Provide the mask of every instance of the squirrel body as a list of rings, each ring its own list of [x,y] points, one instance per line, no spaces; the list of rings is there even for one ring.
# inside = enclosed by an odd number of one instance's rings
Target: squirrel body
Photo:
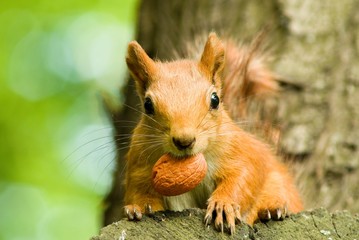
[[[125,183],[125,213],[130,220],[140,220],[143,214],[161,210],[179,210],[196,207],[207,208],[205,223],[210,224],[214,216],[214,227],[223,231],[225,225],[233,234],[237,220],[252,224],[259,219],[282,219],[287,213],[295,213],[303,209],[302,203],[292,178],[287,169],[277,158],[270,146],[259,140],[253,135],[243,130],[232,120],[223,103],[222,92],[222,84],[225,72],[225,47],[215,34],[211,33],[208,38],[200,61],[192,60],[180,60],[169,62],[153,61],[145,52],[137,42],[130,42],[126,59],[130,72],[136,83],[137,91],[142,103],[144,112],[132,136],[130,147],[127,157]],[[203,153],[208,166],[206,177],[196,188],[179,196],[165,197],[156,192],[151,185],[152,167],[161,156],[168,153],[178,158]]]

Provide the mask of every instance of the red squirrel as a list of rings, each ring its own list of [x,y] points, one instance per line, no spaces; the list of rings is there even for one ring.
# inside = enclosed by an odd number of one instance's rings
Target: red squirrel
[[[228,83],[228,79],[239,82],[229,77],[230,65],[227,61],[233,59],[233,55],[224,51],[230,47],[226,42],[222,43],[215,33],[210,33],[200,59],[196,60],[185,59],[168,62],[153,61],[136,41],[129,43],[126,61],[130,73],[136,84],[136,88],[142,104],[142,116],[133,133],[127,158],[125,181],[125,214],[129,220],[140,220],[143,214],[163,210],[180,210],[197,207],[207,209],[204,221],[207,226],[214,221],[215,228],[220,231],[227,229],[233,234],[237,222],[241,221],[251,225],[257,220],[282,219],[289,213],[297,213],[303,209],[302,202],[292,177],[285,166],[280,162],[270,146],[259,140],[253,135],[240,128],[230,117],[223,102],[222,85],[227,80],[226,87],[236,82]],[[163,154],[170,154],[179,158],[193,155],[203,153],[208,166],[205,178],[195,189],[178,196],[168,197],[162,196],[154,190],[151,184],[152,167]],[[255,67],[249,69],[256,76]],[[248,63],[241,67],[248,68]],[[253,62],[252,66],[258,66]],[[257,76],[260,82],[260,74]]]

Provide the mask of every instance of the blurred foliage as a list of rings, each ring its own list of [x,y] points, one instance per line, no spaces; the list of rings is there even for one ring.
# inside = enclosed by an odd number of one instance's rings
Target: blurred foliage
[[[133,36],[135,13],[137,0],[106,1],[94,0],[51,1],[39,0],[2,1],[0,8],[0,97],[1,104],[0,120],[0,239],[87,239],[98,232],[101,223],[102,199],[110,186],[114,160],[114,146],[112,142],[112,132],[101,104],[100,92],[104,91],[117,94],[125,73],[124,56],[127,43]]]

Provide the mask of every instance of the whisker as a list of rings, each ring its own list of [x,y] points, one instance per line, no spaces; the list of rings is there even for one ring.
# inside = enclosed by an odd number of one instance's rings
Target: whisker
[[[117,134],[114,136],[116,141],[128,140],[133,139],[143,138],[141,139],[145,138],[150,138],[154,139],[159,138],[161,137],[159,135],[149,134]]]
[[[205,114],[198,125],[197,126],[198,129],[202,124],[203,120],[206,118],[207,114]],[[204,125],[208,122],[209,121],[207,121]]]
[[[99,137],[95,139],[89,141],[81,145],[74,150],[67,156],[61,161],[64,162],[66,161],[74,154],[79,150],[92,143],[97,141],[112,137],[113,136],[102,136],[104,137]],[[113,142],[111,141],[112,142],[107,142],[109,143]]]
[[[114,128],[111,126],[106,126],[108,127],[103,127],[95,129],[84,134],[82,137],[85,137],[91,134],[96,133],[100,131],[107,130],[111,130]]]
[[[122,104],[125,106],[139,113],[143,114],[143,116],[147,117],[153,121],[155,123],[162,127],[162,125],[152,117],[147,114],[145,114],[141,111],[127,104]]]
[[[74,164],[74,165],[70,171],[68,175],[68,177],[70,177],[78,167],[82,164],[84,160],[92,154],[100,150],[102,150],[111,147],[112,140],[111,142],[107,142],[103,144],[100,145],[86,154],[79,158]]]
[[[230,124],[233,122],[231,121],[226,121],[228,122],[223,122],[219,124],[216,124],[218,123],[211,125],[213,126],[210,126],[202,131],[198,134],[199,136],[208,132],[208,131],[213,129],[214,128],[219,127],[217,126],[222,126],[226,124]]]
[[[141,123],[141,127],[147,128],[148,129],[153,130],[157,132],[163,132],[157,128],[147,124],[143,123]],[[135,127],[135,125],[119,125],[119,127],[127,128],[130,127]]]
[[[103,175],[108,167],[112,164],[114,164],[114,160],[116,160],[116,154],[114,154],[118,151],[116,150],[118,149],[114,148],[112,149],[106,153],[99,159],[98,158],[98,162],[102,162],[102,160],[106,158],[109,155],[113,154],[113,159],[109,161],[106,165],[102,170],[99,176],[97,181],[96,181],[94,185],[94,189],[95,189],[99,181],[99,180]]]
[[[159,150],[159,147],[163,144],[161,143],[154,145],[155,149],[152,151],[150,155],[148,155],[145,162],[146,162],[147,165],[149,160],[153,154],[154,153],[155,153],[158,148]]]
[[[136,146],[138,146],[148,144],[148,145],[160,143],[164,143],[160,140],[156,140],[158,141],[148,141],[136,142],[131,145]]]

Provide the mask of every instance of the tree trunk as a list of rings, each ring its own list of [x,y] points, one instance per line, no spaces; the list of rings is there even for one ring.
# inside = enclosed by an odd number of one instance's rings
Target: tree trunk
[[[196,37],[206,35],[211,31],[216,31],[220,37],[232,37],[246,41],[254,36],[265,27],[269,27],[266,45],[270,45],[274,56],[272,68],[282,79],[283,90],[278,99],[278,119],[283,133],[280,145],[281,152],[291,160],[307,208],[322,206],[331,209],[348,209],[354,212],[359,212],[359,189],[357,185],[359,181],[359,107],[355,105],[359,102],[359,31],[357,30],[359,21],[359,2],[352,0],[328,0],[324,1],[298,0],[271,0],[265,1],[227,0],[173,0],[169,1],[153,0],[141,1],[137,31],[137,40],[151,57],[166,61],[185,56],[187,45],[192,43]],[[132,108],[137,108],[138,102],[133,82],[129,81],[125,89],[125,104],[121,111],[111,110],[117,135],[129,134],[139,114]],[[105,213],[105,225],[117,220],[122,212],[122,185],[125,150],[118,150],[118,160],[112,190],[106,200],[108,208]],[[117,141],[119,149],[123,149],[123,142]]]

